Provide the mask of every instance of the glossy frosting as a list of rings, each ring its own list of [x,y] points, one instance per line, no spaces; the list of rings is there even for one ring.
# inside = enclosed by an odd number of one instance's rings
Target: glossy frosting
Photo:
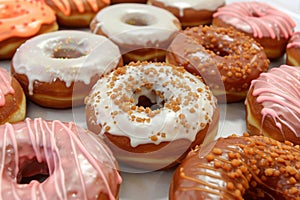
[[[262,120],[269,116],[274,119],[276,126],[281,130],[283,124],[289,128],[297,137],[300,137],[299,129],[300,121],[300,103],[298,100],[300,97],[300,67],[294,67],[283,65],[278,68],[273,68],[267,73],[262,73],[259,78],[252,82],[251,87],[253,87],[253,96],[257,96],[257,102],[262,104],[263,107],[261,112],[262,116]],[[263,121],[260,123],[263,124]]]
[[[50,24],[54,23],[56,19],[53,10],[45,4],[40,1],[29,1],[21,0],[17,1],[13,0],[0,0],[0,41],[13,37],[29,37],[35,35],[40,29],[43,24]]]
[[[288,45],[287,43],[287,48],[300,48],[300,31],[297,31],[296,33],[295,31],[290,39]]]
[[[96,117],[96,121],[90,123],[99,124],[103,127],[99,135],[108,132],[113,135],[124,136],[129,137],[132,148],[140,144],[146,144],[151,143],[158,144],[164,141],[170,141],[183,138],[190,141],[194,141],[196,134],[206,126],[211,120],[216,107],[215,99],[206,85],[197,77],[187,72],[183,69],[177,69],[171,65],[156,63],[142,63],[119,68],[112,73],[100,79],[94,86],[90,94],[86,100],[86,104],[94,108],[94,113]],[[138,100],[140,96],[147,96],[159,109],[153,109],[138,105]]]
[[[2,154],[0,156],[1,161],[0,170],[0,199],[44,200],[49,199],[92,199],[97,200],[100,193],[107,195],[110,200],[114,199],[117,194],[118,186],[121,182],[121,178],[116,168],[115,160],[107,146],[93,134],[77,126],[73,123],[63,123],[59,121],[45,121],[40,118],[34,119],[27,119],[23,122],[15,124],[11,124],[7,123],[0,127],[1,150]],[[20,184],[19,182],[22,176],[46,173],[50,175],[45,181],[41,183],[36,180],[32,180],[29,184]],[[44,164],[44,167],[38,167],[37,163]]]
[[[91,7],[94,12],[96,12],[99,10],[99,6],[97,2],[100,0],[50,0],[48,1],[52,1],[59,10],[67,16],[71,15],[72,7],[71,9],[71,4],[74,4],[79,12],[82,13],[86,11],[86,9],[84,3],[85,2]],[[100,1],[104,2],[108,5],[110,4],[110,0],[102,0]]]
[[[158,48],[161,42],[166,41],[179,31],[180,27],[175,24],[180,24],[177,18],[169,12],[163,9],[149,5],[139,4],[121,3],[123,4],[118,4],[109,6],[99,11],[94,20],[97,24],[93,32],[97,33],[100,28],[104,34],[114,41],[117,45],[132,45],[144,47],[150,44]],[[140,19],[145,21],[146,25],[138,25],[130,24],[130,22],[126,23],[124,19],[129,17],[129,22],[131,17],[134,19]]]
[[[28,77],[29,83],[29,94],[32,94],[34,81],[49,82],[59,79],[65,82],[68,88],[72,82],[81,81],[86,84],[89,84],[92,77],[98,74],[100,75],[109,72],[117,66],[121,57],[119,49],[116,45],[105,37],[81,31],[65,30],[67,31],[58,31],[40,35],[27,41],[18,49],[13,58],[12,63],[15,70],[18,74],[24,74]],[[73,58],[54,58],[55,51],[74,50],[81,56]]]
[[[259,2],[235,2],[237,3],[232,3],[218,9],[218,11],[212,16],[215,18],[219,18],[226,23],[232,25],[245,32],[253,34],[253,36],[259,38],[266,37],[270,37],[273,39],[278,39],[281,37],[288,38],[293,34],[293,29],[296,25],[294,21],[290,17],[284,13],[272,7],[267,4]]]
[[[179,10],[180,16],[184,16],[183,15],[185,9],[204,10],[214,11],[215,10],[222,5],[226,3],[225,2],[224,0],[209,0],[211,1],[205,0],[155,0],[155,1],[163,3],[165,6],[178,8]]]
[[[0,68],[0,107],[4,105],[5,105],[5,95],[10,94],[14,94],[15,91],[14,90],[11,85],[11,77],[9,73],[3,68]]]

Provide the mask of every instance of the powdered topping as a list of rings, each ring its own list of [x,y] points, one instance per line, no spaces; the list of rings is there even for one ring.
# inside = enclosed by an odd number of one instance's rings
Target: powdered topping
[[[134,147],[140,144],[153,143],[158,144],[161,142],[184,138],[194,142],[197,132],[205,128],[207,124],[211,122],[214,110],[216,109],[216,104],[215,100],[207,86],[197,77],[187,72],[181,68],[175,68],[174,66],[160,63],[138,63],[119,68],[109,75],[105,76],[96,83],[86,101],[87,104],[94,108],[94,113],[97,119],[94,123],[102,125],[102,130],[99,134],[109,133],[115,135],[125,136],[129,138],[132,146]]]
[[[300,103],[298,100],[300,97],[300,70],[298,67],[294,67],[283,65],[278,68],[273,68],[267,73],[262,73],[258,79],[253,81],[251,85],[253,88],[253,96],[257,96],[257,102],[262,104],[263,108],[261,112],[263,121],[268,115],[273,118],[277,127],[282,131],[282,126],[283,124],[289,128],[297,137],[300,137],[299,129],[300,119]]]
[[[5,95],[10,94],[14,94],[15,91],[14,90],[11,85],[11,77],[9,73],[3,68],[0,68],[0,107],[5,105]]]
[[[81,81],[86,84],[90,83],[91,78],[97,74],[101,75],[109,72],[117,66],[121,57],[119,49],[116,45],[105,37],[80,31],[59,31],[40,35],[27,41],[18,49],[13,58],[12,63],[15,70],[18,74],[26,74],[29,80],[29,94],[32,94],[34,81],[47,82],[55,81],[57,78],[65,82],[68,88],[72,82]]]
[[[8,38],[15,37],[29,37],[35,35],[40,29],[43,24],[50,24],[54,23],[56,19],[53,10],[45,4],[40,1],[29,1],[21,0],[17,1],[7,0],[2,0],[0,3],[0,42]]]
[[[12,125],[7,123],[0,127],[1,147],[2,149],[0,171],[0,182],[1,194],[0,199],[70,199],[74,198],[79,199],[98,199],[99,192],[107,195],[110,200],[115,199],[121,179],[115,165],[116,161],[107,147],[91,133],[78,127],[73,123],[63,123],[59,121],[46,121],[39,118],[33,120],[27,119],[23,122]],[[44,182],[40,183],[36,180],[32,180],[30,183],[20,185],[21,177],[31,176],[37,174],[50,174]],[[110,183],[109,179],[113,179],[113,184]]]
[[[254,37],[260,38],[265,37],[270,37],[273,39],[278,39],[281,37],[288,38],[293,34],[293,29],[296,25],[294,21],[290,17],[284,13],[272,7],[267,4],[259,2],[236,2],[227,5],[218,9],[218,11],[212,16],[215,18],[219,18],[226,23],[234,26],[243,31],[248,33],[252,33]]]
[[[226,3],[225,2],[224,0],[216,0],[212,1],[202,0],[155,0],[155,1],[163,3],[165,6],[178,8],[179,10],[180,16],[181,16],[185,15],[183,14],[185,9],[204,10],[214,11],[215,10],[222,5]]]
[[[140,47],[147,47],[150,45],[157,48],[162,48],[160,45],[162,41],[167,41],[175,35],[180,29],[179,22],[177,18],[169,12],[163,9],[149,5],[137,4],[124,3],[109,6],[99,11],[94,20],[97,24],[93,32],[97,33],[99,29],[107,36],[114,41],[117,45],[132,45]],[[164,17],[157,17],[162,16]]]
[[[295,31],[290,39],[288,45],[287,43],[287,48],[294,48],[292,47],[296,48],[300,48],[300,31],[297,31],[296,33]]]
[[[96,12],[99,10],[98,2],[99,0],[49,0],[52,1],[59,10],[67,16],[70,16],[72,11],[71,8],[72,6],[70,5],[74,4],[76,7],[79,13],[82,13],[86,11],[85,4],[84,6],[84,1],[86,1],[95,13]],[[101,0],[101,2],[103,2],[107,4],[108,5],[110,4],[110,0]]]

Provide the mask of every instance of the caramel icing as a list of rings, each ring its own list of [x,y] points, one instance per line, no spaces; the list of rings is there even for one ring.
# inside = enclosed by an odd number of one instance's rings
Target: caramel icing
[[[273,39],[278,39],[281,37],[288,38],[293,34],[293,29],[296,25],[294,21],[290,17],[284,13],[272,7],[267,4],[259,2],[236,2],[227,5],[218,9],[218,11],[212,16],[215,18],[219,18],[226,23],[231,25],[245,32],[253,34],[253,36],[259,38],[266,37],[270,37]]]
[[[300,97],[300,67],[294,67],[283,65],[278,68],[273,68],[267,73],[262,73],[258,79],[254,80],[251,84],[251,88],[253,88],[252,96],[257,96],[257,102],[263,105],[263,107],[261,111],[262,117],[263,115],[261,124],[263,124],[266,117],[269,116],[275,121],[275,125],[280,129],[283,135],[282,128],[283,124],[289,128],[297,137],[300,137],[299,129],[300,119],[300,103],[298,100]]]
[[[51,0],[62,13],[64,13],[64,15],[69,16],[71,15],[72,8],[71,7],[71,2],[76,5],[77,10],[81,13],[85,12],[86,10],[85,6],[84,5],[84,1],[86,1],[90,6],[94,12],[97,12],[99,9],[98,3],[97,3],[99,0]],[[101,0],[103,2],[107,4],[108,5],[110,4],[110,0]]]
[[[292,47],[296,48],[300,48],[300,31],[297,31],[296,33],[295,31],[290,39],[288,45],[287,43],[287,48],[294,48]]]
[[[5,95],[10,94],[14,94],[14,90],[11,85],[11,77],[9,73],[3,68],[0,68],[0,107],[4,105],[5,105]]]
[[[117,196],[118,186],[121,182],[121,178],[117,170],[116,161],[111,152],[103,142],[93,134],[81,128],[76,126],[73,122],[65,123],[58,121],[47,121],[37,118],[32,120],[27,118],[25,122],[14,124],[7,124],[0,126],[1,151],[0,180],[0,199],[26,199],[30,200],[45,199],[93,199],[97,200],[100,193],[105,195],[112,200]],[[41,183],[36,180],[32,180],[27,184],[23,184],[19,183],[22,176],[36,175],[34,174],[49,174],[49,176],[45,181]]]
[[[0,3],[0,41],[4,41],[6,39],[13,37],[29,37],[35,35],[40,29],[43,24],[50,24],[54,23],[56,19],[55,14],[52,9],[45,4],[40,1],[27,1],[21,0],[17,1],[7,0],[2,0]]]

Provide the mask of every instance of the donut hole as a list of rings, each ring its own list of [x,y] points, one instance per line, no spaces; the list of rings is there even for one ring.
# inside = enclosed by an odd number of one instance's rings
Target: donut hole
[[[49,171],[48,166],[46,162],[39,162],[35,159],[31,160],[29,160],[22,164],[22,166],[20,166],[19,171],[17,175],[17,183],[20,184],[28,184],[32,181],[34,180],[39,182],[41,183],[45,181],[49,176]]]
[[[132,13],[128,14],[123,17],[122,22],[129,25],[138,26],[148,26],[154,23],[155,23],[156,19],[154,16],[144,13],[140,13],[136,12],[137,13]]]
[[[133,98],[135,102],[135,105],[139,107],[150,108],[152,111],[162,109],[160,108],[164,107],[164,103],[165,103],[164,99],[161,98],[155,90],[151,90],[153,91],[143,91],[142,93],[138,92],[135,92]]]
[[[54,49],[53,51],[52,58],[61,59],[67,59],[78,58],[83,56],[86,55],[77,49],[75,48],[57,48],[59,49]]]

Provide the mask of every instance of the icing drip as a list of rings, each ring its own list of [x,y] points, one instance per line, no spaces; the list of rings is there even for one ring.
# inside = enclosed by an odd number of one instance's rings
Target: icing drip
[[[5,95],[10,94],[14,94],[15,91],[14,90],[11,85],[11,77],[7,71],[3,68],[0,68],[0,106],[4,106],[5,104]]]
[[[84,5],[84,1],[86,1],[90,6],[94,12],[97,12],[99,9],[98,3],[96,3],[100,0],[51,0],[58,8],[64,15],[69,16],[71,15],[71,2],[76,5],[77,10],[81,13],[85,12],[86,10]],[[110,0],[103,0],[101,1],[105,3],[108,5],[110,4]]]
[[[296,33],[295,31],[291,38],[288,44],[287,43],[287,48],[291,48],[295,47],[296,48],[300,48],[300,31],[297,31]]]
[[[170,141],[184,138],[194,142],[196,134],[211,122],[213,114],[216,108],[216,102],[211,92],[205,84],[197,77],[183,70],[177,69],[169,65],[164,65],[157,63],[147,63],[135,66],[127,66],[119,68],[112,73],[100,79],[95,85],[86,100],[86,104],[94,108],[97,119],[95,123],[103,126],[100,134],[104,134],[107,130],[111,134],[128,137],[133,147],[143,144],[151,143],[158,144],[164,141]],[[138,98],[145,95],[156,106],[138,106]]]
[[[117,191],[117,185],[121,183],[121,178],[116,168],[115,161],[111,153],[107,147],[91,133],[78,127],[73,122],[65,123],[58,121],[46,121],[39,118],[32,120],[27,118],[24,123],[12,124],[7,123],[0,127],[0,134],[2,149],[0,172],[0,186],[1,190],[0,199],[28,199],[32,200],[37,199],[98,199],[98,193],[108,194],[109,199],[114,199]],[[26,160],[31,160],[35,158],[39,164],[43,162],[47,164],[49,176],[44,182],[40,183],[33,179],[29,184],[19,184],[16,178],[23,165],[26,165]],[[110,184],[108,179],[113,179],[113,185]],[[38,173],[42,169],[35,169]]]
[[[253,33],[254,37],[260,38],[265,37],[270,37],[273,39],[278,39],[281,37],[288,38],[293,34],[293,29],[296,25],[294,21],[287,15],[276,9],[272,7],[267,4],[258,2],[238,2],[236,3],[232,3],[218,9],[218,11],[212,16],[215,18],[220,18],[227,23],[232,25],[243,31],[249,33]]]
[[[29,37],[36,34],[40,29],[43,24],[50,24],[54,23],[56,19],[53,10],[45,4],[39,1],[17,1],[5,0],[0,2],[0,41],[13,37]]]
[[[262,124],[267,115],[273,118],[275,122],[277,127],[281,130],[283,124],[289,128],[298,137],[300,137],[299,129],[300,119],[300,103],[298,100],[300,97],[300,68],[283,65],[280,68],[273,68],[267,73],[262,73],[259,78],[253,81],[251,87],[253,87],[253,96],[257,96],[257,102],[262,104],[263,108],[261,112],[262,116]]]

